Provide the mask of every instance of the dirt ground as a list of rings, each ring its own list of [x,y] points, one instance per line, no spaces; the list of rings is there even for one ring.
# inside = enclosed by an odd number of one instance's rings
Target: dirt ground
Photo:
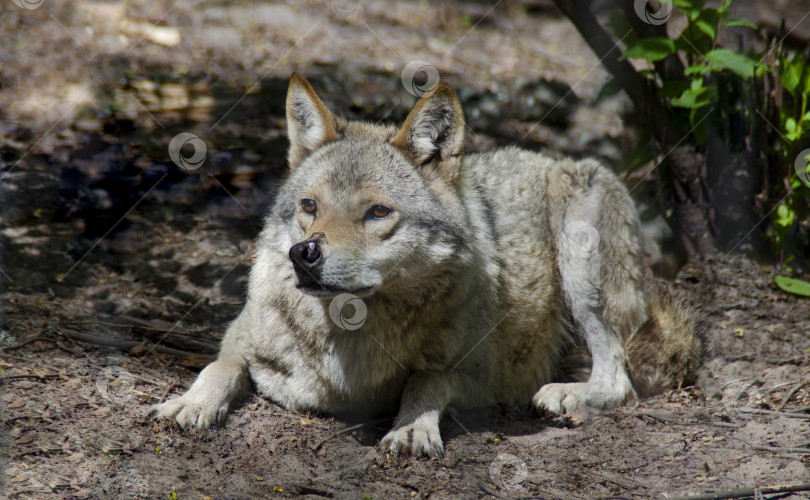
[[[261,218],[282,178],[286,145],[283,110],[286,80],[293,70],[306,74],[332,107],[351,117],[400,121],[417,98],[402,88],[402,69],[414,61],[426,61],[458,89],[466,108],[470,152],[512,142],[556,155],[595,156],[621,171],[622,153],[638,137],[624,97],[596,98],[607,76],[572,27],[543,1],[527,3],[397,2],[212,2],[136,3],[109,1],[45,2],[27,11],[7,1],[0,13],[4,49],[0,54],[0,305],[0,416],[0,496],[12,498],[248,498],[303,496],[337,498],[523,498],[664,497],[810,482],[810,315],[810,302],[781,292],[773,283],[774,269],[740,256],[722,256],[681,268],[671,284],[705,312],[705,362],[696,384],[624,406],[572,428],[522,408],[488,408],[451,415],[441,424],[447,452],[443,459],[394,458],[377,445],[391,421],[348,421],[291,412],[255,395],[233,414],[223,428],[187,433],[171,423],[147,419],[148,406],[183,392],[214,352],[226,325],[239,312]],[[206,165],[194,171],[179,169],[166,152],[171,139],[182,131],[200,135],[207,149]],[[635,196],[646,202],[649,181],[631,178]]]

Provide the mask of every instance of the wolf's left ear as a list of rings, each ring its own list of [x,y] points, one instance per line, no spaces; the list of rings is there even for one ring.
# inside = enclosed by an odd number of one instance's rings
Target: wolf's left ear
[[[464,118],[460,101],[453,89],[447,83],[441,82],[431,92],[420,99],[408,116],[397,136],[393,139],[392,144],[403,152],[421,172],[424,178],[431,180],[438,177],[450,184],[455,180],[460,170],[464,144]]]
[[[344,124],[343,119],[333,114],[319,98],[307,80],[296,72],[291,76],[286,103],[286,115],[290,145],[288,158],[290,168],[294,169],[310,154],[325,144],[338,139]]]

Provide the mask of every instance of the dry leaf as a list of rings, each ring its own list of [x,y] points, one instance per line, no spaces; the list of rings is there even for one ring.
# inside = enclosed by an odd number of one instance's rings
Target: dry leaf
[[[64,384],[65,387],[70,388],[75,388],[79,387],[82,383],[82,381],[81,380],[77,378],[73,378],[68,381]]]
[[[16,440],[15,443],[19,445],[23,445],[28,444],[34,441],[36,437],[35,433],[32,432],[25,435]]]
[[[92,412],[91,413],[92,415],[97,416],[107,416],[111,413],[109,408],[105,407],[99,407],[99,408]]]
[[[21,399],[18,399],[8,405],[8,408],[13,409],[24,407],[26,403],[27,402]]]
[[[65,488],[69,487],[73,483],[73,479],[69,477],[62,475],[54,475],[48,479],[47,483],[51,488],[56,489]]]

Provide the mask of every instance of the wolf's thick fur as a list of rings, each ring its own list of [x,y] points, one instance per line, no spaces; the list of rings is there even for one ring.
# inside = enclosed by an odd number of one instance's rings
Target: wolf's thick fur
[[[459,99],[449,86],[442,83],[417,103],[402,128],[347,121],[329,111],[303,77],[292,75],[287,101],[291,175],[280,191],[259,238],[257,260],[251,271],[247,303],[224,337],[218,360],[204,369],[186,395],[157,406],[156,412],[185,426],[207,427],[224,419],[233,400],[249,392],[251,379],[260,392],[287,408],[341,413],[363,408],[372,413],[399,408],[393,429],[382,439],[394,452],[433,455],[443,454],[438,421],[446,409],[532,401],[536,407],[561,415],[583,416],[590,409],[606,409],[688,380],[700,360],[693,311],[676,301],[647,300],[643,284],[637,215],[627,191],[615,175],[595,161],[556,160],[512,147],[463,157],[464,121]],[[594,362],[587,382],[549,383],[558,373],[561,360],[578,342],[586,346]],[[363,325],[346,331],[329,316],[336,297],[344,292],[359,296],[367,309]]]

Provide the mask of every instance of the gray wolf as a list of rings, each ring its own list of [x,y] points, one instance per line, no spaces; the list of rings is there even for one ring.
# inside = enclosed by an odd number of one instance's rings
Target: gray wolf
[[[349,121],[330,111],[302,76],[291,77],[286,104],[289,139],[289,175],[278,194],[259,237],[244,309],[227,330],[217,360],[205,368],[185,395],[154,407],[158,416],[175,419],[183,427],[205,428],[224,420],[234,401],[255,389],[289,409],[342,414],[361,407],[371,412],[397,411],[393,427],[381,442],[394,453],[439,456],[444,450],[439,428],[440,416],[448,411],[500,403],[529,403],[546,412],[578,419],[689,380],[700,360],[694,312],[678,300],[651,295],[645,290],[636,209],[624,186],[611,171],[593,160],[556,160],[511,146],[482,154],[463,155],[465,124],[459,98],[450,86],[441,82],[419,100],[401,127]],[[587,349],[593,361],[588,378],[577,383],[552,383],[566,355],[578,345]]]

